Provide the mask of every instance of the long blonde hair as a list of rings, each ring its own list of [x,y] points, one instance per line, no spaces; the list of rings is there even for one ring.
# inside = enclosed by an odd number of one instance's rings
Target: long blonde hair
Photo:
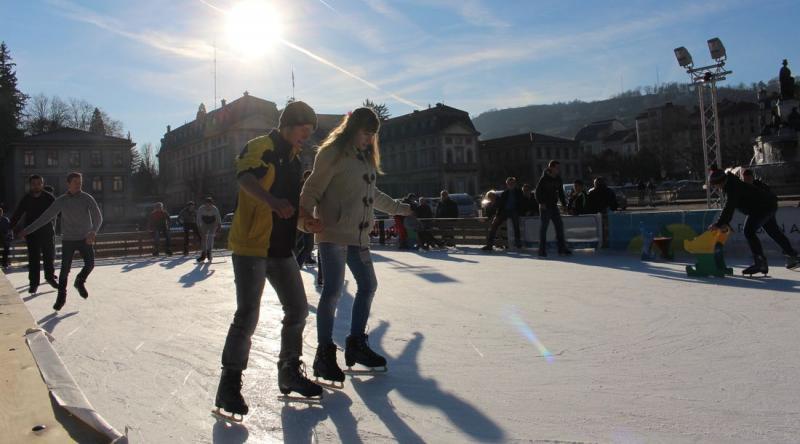
[[[378,132],[380,128],[380,120],[373,110],[365,107],[361,107],[344,117],[343,121],[328,136],[323,142],[318,151],[329,149],[335,149],[339,150],[339,156],[344,155],[346,149],[349,149],[353,144],[358,130],[362,130],[375,133],[375,138],[371,147],[366,151],[367,157],[372,165],[379,174],[383,174],[380,165],[380,153]]]

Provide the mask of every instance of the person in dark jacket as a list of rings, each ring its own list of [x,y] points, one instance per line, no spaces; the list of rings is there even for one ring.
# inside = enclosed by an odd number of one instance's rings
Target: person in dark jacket
[[[516,178],[509,176],[506,180],[506,189],[498,197],[495,207],[497,212],[493,219],[487,238],[486,244],[481,250],[488,251],[493,250],[496,233],[500,226],[508,219],[512,220],[516,248],[522,248],[522,240],[520,234],[519,217],[523,213],[524,209],[525,200],[521,190],[517,186]]]
[[[457,203],[450,198],[448,191],[442,190],[440,194],[440,201],[437,207],[436,212],[436,218],[459,218],[459,212]]]
[[[606,184],[605,178],[601,177],[597,177],[594,181],[594,185],[587,195],[587,212],[594,214],[598,213],[603,214],[607,214],[609,210],[616,211],[618,207],[615,193]]]
[[[556,232],[558,247],[558,253],[561,255],[570,255],[571,251],[567,247],[564,232],[563,225],[558,206],[559,200],[566,209],[567,204],[563,188],[563,184],[560,174],[560,162],[553,160],[549,162],[548,167],[543,173],[538,183],[535,191],[535,195],[539,205],[541,218],[538,255],[541,257],[546,257],[546,236],[549,223],[552,219]]]
[[[459,211],[457,203],[449,197],[449,194],[447,190],[442,190],[440,194],[440,201],[436,209],[436,218],[440,219],[459,218]],[[449,246],[454,247],[455,245],[453,236],[448,234],[443,236],[444,243]]]
[[[573,190],[570,194],[567,207],[570,215],[580,215],[589,213],[587,205],[588,196],[585,190],[583,181],[579,179],[573,182]]]
[[[525,183],[522,187],[523,200],[523,204],[522,206],[523,210],[521,216],[539,216],[539,207],[538,202],[533,194],[533,190],[530,184]]]
[[[775,195],[767,184],[761,180],[756,178],[752,170],[750,169],[743,169],[741,173],[742,181],[746,183],[754,186],[767,192],[772,195],[777,199],[777,195]]]
[[[414,210],[415,215],[419,221],[419,225],[417,231],[418,243],[421,248],[428,251],[431,247],[442,248],[446,245],[434,237],[431,228],[431,223],[429,219],[433,219],[433,211],[427,201],[428,200],[420,197],[418,206]]]
[[[4,216],[4,209],[0,206],[0,249],[2,249],[2,259],[0,262],[0,266],[4,269],[9,267],[9,259],[10,246],[12,238],[12,233],[10,225],[10,220]]]
[[[741,181],[735,174],[714,169],[709,176],[709,183],[714,187],[725,194],[725,206],[716,222],[708,229],[721,229],[728,226],[733,216],[734,211],[738,210],[747,215],[744,226],[744,233],[754,258],[754,264],[744,270],[742,274],[768,273],[768,265],[760,242],[756,234],[757,230],[763,227],[764,231],[780,246],[786,258],[786,268],[793,269],[798,266],[798,255],[787,238],[781,231],[776,221],[775,216],[777,209],[777,197],[767,191]]]
[[[55,237],[54,224],[49,222],[36,231],[29,234],[25,237],[28,257],[28,265],[29,293],[36,293],[40,283],[40,260],[43,264],[45,281],[54,288],[58,289],[58,279],[55,274],[54,264],[55,254]],[[30,175],[29,180],[29,192],[20,201],[10,219],[11,228],[21,232],[23,227],[30,224],[41,216],[55,201],[55,197],[44,189],[44,179],[38,175]]]
[[[179,213],[179,219],[183,228],[184,238],[183,255],[187,256],[189,252],[190,236],[193,232],[198,244],[202,244],[202,240],[196,220],[197,218],[197,212],[195,204],[193,201],[189,201]]]

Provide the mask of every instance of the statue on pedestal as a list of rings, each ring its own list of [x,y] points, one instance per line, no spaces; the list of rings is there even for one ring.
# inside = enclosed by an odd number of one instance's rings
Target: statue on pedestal
[[[794,99],[794,94],[795,80],[792,75],[791,71],[788,67],[788,60],[784,59],[779,73],[780,91],[781,95],[781,99],[786,100]]]

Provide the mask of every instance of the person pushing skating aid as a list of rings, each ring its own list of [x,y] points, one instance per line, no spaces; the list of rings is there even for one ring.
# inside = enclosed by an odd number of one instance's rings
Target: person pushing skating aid
[[[761,227],[781,248],[783,253],[786,257],[786,268],[793,269],[798,267],[798,255],[787,238],[781,231],[776,221],[775,215],[777,211],[777,197],[764,189],[744,182],[732,173],[714,169],[709,173],[709,184],[724,193],[726,198],[725,206],[716,222],[708,229],[719,229],[728,225],[737,209],[747,216],[744,225],[744,233],[754,258],[754,264],[742,271],[744,275],[752,275],[758,273],[768,274],[768,264],[764,254],[762,246],[756,234],[757,230]]]

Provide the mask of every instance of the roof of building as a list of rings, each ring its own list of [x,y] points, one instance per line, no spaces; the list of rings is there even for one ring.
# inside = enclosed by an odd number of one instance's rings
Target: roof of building
[[[574,140],[570,139],[547,135],[539,133],[530,132],[516,135],[508,136],[481,141],[481,146],[485,148],[508,147],[516,145],[529,145],[533,143],[563,143],[568,142],[573,144]]]
[[[621,143],[629,142],[632,136],[635,141],[636,131],[635,129],[626,129],[617,131],[603,138],[603,142],[606,143],[623,142]]]
[[[579,130],[575,135],[574,140],[579,141],[591,141],[599,139],[599,133],[613,129],[614,124],[617,123],[624,128],[624,126],[620,120],[616,119],[607,119],[589,123]]]
[[[122,144],[131,145],[135,145],[132,141],[126,138],[117,137],[98,134],[78,129],[70,128],[61,128],[42,134],[24,137],[16,141],[15,144],[72,144],[77,143],[93,145]]]
[[[388,119],[382,122],[381,135],[381,140],[402,139],[423,136],[438,133],[457,123],[462,123],[475,133],[479,134],[467,112],[437,102],[436,107],[431,107],[427,109],[414,111],[408,114]]]
[[[270,101],[253,96],[246,92],[243,96],[209,112],[205,113],[204,122],[216,122],[217,129],[223,130],[246,117],[250,113],[255,110],[266,107],[277,112],[277,107],[275,103]],[[204,123],[196,119],[171,130],[165,134],[164,138],[173,137],[181,139],[190,135],[195,135],[198,139],[204,135],[195,130],[203,127],[197,123]],[[186,136],[181,136],[187,132],[191,133]],[[201,108],[205,109],[202,103]]]

